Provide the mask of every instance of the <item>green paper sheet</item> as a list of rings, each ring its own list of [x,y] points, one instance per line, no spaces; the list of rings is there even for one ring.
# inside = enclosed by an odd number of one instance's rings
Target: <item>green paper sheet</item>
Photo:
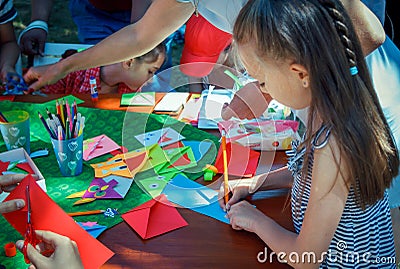
[[[155,104],[155,92],[138,92],[136,93],[132,93],[122,94],[120,104],[122,106],[154,106]]]

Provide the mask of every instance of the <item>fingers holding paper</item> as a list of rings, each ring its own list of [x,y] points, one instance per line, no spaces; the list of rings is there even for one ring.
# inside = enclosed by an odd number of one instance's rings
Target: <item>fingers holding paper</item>
[[[232,205],[227,215],[230,221],[232,228],[236,230],[244,230],[256,233],[256,227],[257,223],[261,223],[266,217],[262,212],[257,209],[252,205],[246,201],[241,201],[233,205]]]
[[[30,84],[29,88],[35,91],[40,89],[45,86],[53,84],[64,77],[65,77],[65,74],[64,74],[60,71],[58,63],[54,63],[56,64],[45,65],[32,67],[28,70],[24,76],[24,79],[27,84]]]
[[[22,174],[8,174],[6,175],[1,175],[0,178],[0,193],[4,192],[2,191],[8,192],[12,191],[21,181],[26,175]],[[16,199],[10,201],[4,202],[0,204],[0,214],[2,214],[18,210],[24,207],[26,202],[22,199]]]
[[[218,200],[220,205],[225,211],[229,211],[232,205],[236,204],[237,203],[248,196],[250,193],[250,186],[252,186],[251,181],[248,180],[250,179],[241,179],[237,180],[230,180],[229,183],[229,190],[232,194],[230,197],[229,201],[225,204],[224,198],[225,194],[224,186],[222,183],[221,185],[218,196]]]
[[[79,269],[83,268],[82,262],[79,253],[78,248],[76,243],[69,238],[49,231],[41,231],[37,230],[36,233],[37,238],[42,241],[36,248],[32,247],[29,243],[27,253],[29,258],[33,265],[29,268],[35,268],[39,269],[44,268],[68,268]],[[23,241],[21,240],[16,243],[18,249],[22,250],[23,245]],[[46,257],[48,253],[50,256]]]

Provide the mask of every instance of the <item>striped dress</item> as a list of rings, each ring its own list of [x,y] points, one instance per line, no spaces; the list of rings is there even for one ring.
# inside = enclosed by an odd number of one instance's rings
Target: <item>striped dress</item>
[[[364,210],[357,206],[355,192],[351,186],[341,218],[326,255],[321,259],[316,256],[316,260],[322,262],[319,268],[358,268],[362,269],[371,268],[396,268],[394,243],[390,212],[388,204],[388,197],[386,192],[383,198]],[[321,148],[326,145],[329,138],[330,131],[323,126],[317,133],[316,138],[312,142],[312,146],[306,182],[301,181],[301,173],[304,155],[306,151],[304,148],[298,150],[299,141],[292,142],[292,150],[286,151],[289,158],[288,165],[288,169],[292,172],[294,179],[291,196],[292,216],[296,233],[300,232],[302,225],[310,194],[313,162],[313,154],[315,149]]]

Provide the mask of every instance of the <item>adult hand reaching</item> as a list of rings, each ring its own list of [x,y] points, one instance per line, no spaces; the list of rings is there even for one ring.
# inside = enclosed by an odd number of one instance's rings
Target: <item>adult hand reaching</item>
[[[247,84],[242,88],[236,92],[233,98],[229,104],[225,104],[222,111],[221,115],[224,120],[228,120],[233,117],[236,117],[240,119],[251,119],[260,117],[264,113],[268,106],[268,104],[272,99],[269,94],[262,93],[258,86],[258,82],[252,82]]]
[[[43,269],[64,268],[79,269],[83,268],[82,262],[80,257],[78,248],[76,243],[69,238],[49,231],[44,231],[36,230],[36,237],[43,242],[37,244],[37,249],[32,246],[33,245],[28,244],[27,253],[28,257],[32,264],[28,269]],[[21,251],[23,247],[24,241],[19,239],[16,244],[17,248]],[[40,253],[53,253],[47,257]]]
[[[30,84],[29,88],[35,90],[35,91],[40,89],[45,86],[50,85],[55,83],[59,80],[65,77],[65,75],[61,70],[61,69],[58,62],[54,64],[32,67],[25,73],[24,78],[25,82],[29,85]]]

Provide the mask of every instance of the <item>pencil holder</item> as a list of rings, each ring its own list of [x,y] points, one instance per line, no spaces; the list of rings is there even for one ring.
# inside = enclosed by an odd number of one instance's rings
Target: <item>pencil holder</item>
[[[4,116],[7,122],[3,121],[0,121],[0,129],[6,146],[8,150],[10,150],[23,147],[28,154],[30,154],[30,125],[29,116],[28,112],[20,110],[11,111],[3,112],[3,116]]]
[[[75,138],[63,140],[52,139],[52,143],[58,164],[62,175],[65,176],[75,176],[79,175],[82,171],[83,161],[82,156],[83,158],[83,133]]]

